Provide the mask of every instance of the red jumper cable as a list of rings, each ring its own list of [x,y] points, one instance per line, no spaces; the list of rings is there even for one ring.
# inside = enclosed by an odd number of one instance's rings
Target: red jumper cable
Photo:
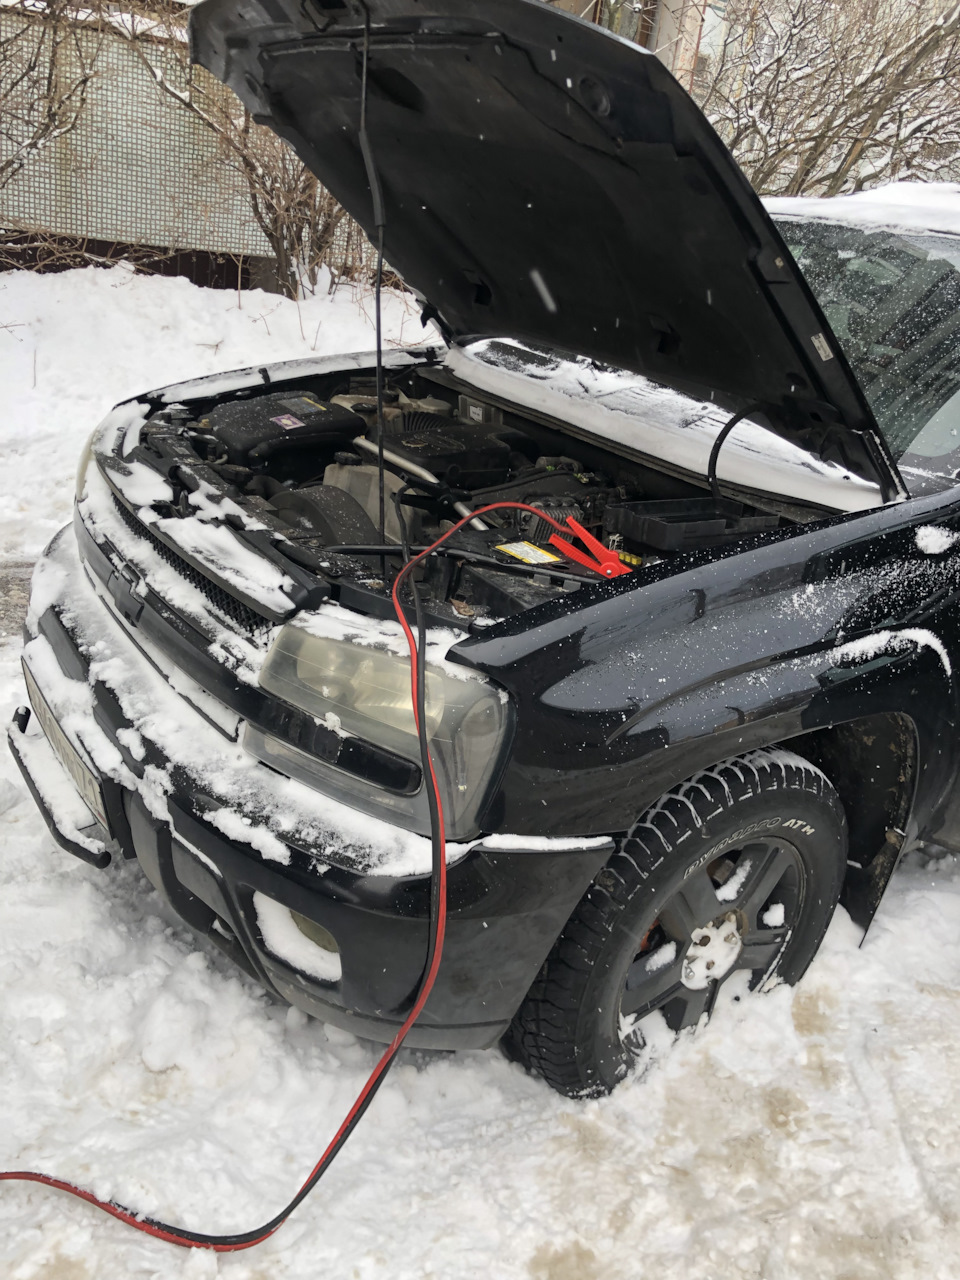
[[[380,1086],[405,1039],[421,1013],[434,986],[441,961],[445,937],[447,906],[447,876],[444,821],[441,795],[428,745],[423,753],[426,765],[425,780],[436,802],[436,819],[432,830],[433,874],[437,888],[438,908],[434,919],[425,972],[416,1000],[400,1029],[377,1063],[328,1146],[291,1201],[268,1222],[244,1233],[214,1234],[195,1232],[138,1214],[135,1210],[114,1201],[106,1201],[69,1181],[34,1171],[0,1171],[0,1180],[34,1182],[62,1190],[89,1203],[139,1231],[178,1246],[224,1252],[240,1251],[258,1245],[273,1235],[317,1184],[358,1124]],[[505,508],[527,511],[548,522],[559,533],[573,532],[595,554],[595,561],[555,535],[550,540],[572,559],[607,578],[631,571],[625,566],[613,569],[609,557],[617,557],[568,516],[566,528],[547,514],[523,502],[501,502],[487,505],[462,518],[426,549],[407,561],[397,574],[392,587],[392,601],[410,651],[412,702],[417,729],[421,733],[422,710],[418,693],[419,656],[416,642],[399,597],[399,589],[417,566],[473,518]]]

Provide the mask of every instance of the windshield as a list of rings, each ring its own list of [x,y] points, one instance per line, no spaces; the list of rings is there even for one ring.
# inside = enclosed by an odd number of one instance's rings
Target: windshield
[[[951,477],[960,470],[960,237],[868,231],[823,222],[777,219],[778,227],[821,306],[866,395],[894,457],[906,467]]]

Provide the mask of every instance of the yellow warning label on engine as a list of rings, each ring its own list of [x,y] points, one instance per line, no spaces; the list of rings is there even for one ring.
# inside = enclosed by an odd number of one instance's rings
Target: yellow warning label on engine
[[[519,541],[498,545],[495,549],[531,565],[547,564],[559,561],[560,557],[553,553],[526,541]]]

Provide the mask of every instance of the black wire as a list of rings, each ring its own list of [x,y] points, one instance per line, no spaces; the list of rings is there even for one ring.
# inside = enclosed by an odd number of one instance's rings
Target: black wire
[[[393,494],[393,502],[401,536],[400,551],[405,565],[410,562],[411,556],[411,549],[409,543],[408,530],[402,508],[402,498],[413,489],[409,483],[405,483]]]
[[[510,563],[472,550],[452,546],[436,548],[433,554],[501,571],[531,577],[549,576],[594,585],[597,581],[596,573],[580,571],[561,561],[537,565],[530,565],[519,561]],[[348,556],[403,556],[400,544],[380,544],[353,544],[333,545],[324,548],[324,553]],[[426,549],[425,545],[411,548],[412,554],[418,554]]]
[[[385,478],[383,400],[382,331],[381,301],[384,230],[381,225],[378,229],[377,263],[375,287],[376,363],[377,437],[377,449],[379,500],[379,520],[378,529],[381,542],[385,540]],[[381,558],[381,576],[386,577],[385,559]]]
[[[385,537],[385,497],[382,334],[381,298],[384,250],[384,232],[386,220],[382,189],[367,126],[368,76],[370,29],[369,12],[364,5],[364,30],[359,137],[360,146],[372,199],[374,224],[377,231],[377,262],[375,287],[376,361],[377,445],[379,496],[379,535],[382,542]],[[381,560],[381,575],[386,577],[386,564]]]
[[[367,129],[367,92],[370,28],[369,13],[364,5],[364,37],[363,50],[359,142],[370,189],[373,208],[373,219],[376,229],[381,230],[386,226],[386,220],[382,189],[372,147]]]
[[[721,494],[717,477],[717,466],[721,447],[734,428],[746,417],[750,414],[764,409],[764,404],[759,402],[748,405],[730,418],[723,427],[714,441],[709,458],[707,476],[712,496],[717,501],[721,500]]]

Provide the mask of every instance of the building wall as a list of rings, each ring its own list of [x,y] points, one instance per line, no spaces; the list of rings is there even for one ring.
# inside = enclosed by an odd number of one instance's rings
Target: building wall
[[[691,87],[702,35],[707,8],[706,0],[658,0],[657,9],[650,46],[686,89]]]
[[[552,6],[582,17],[590,17],[595,5],[596,0],[551,0]]]
[[[87,237],[103,241],[232,254],[269,255],[269,246],[254,221],[242,183],[219,151],[217,141],[201,122],[159,90],[135,53],[119,38],[108,36],[96,57],[96,75],[89,88],[87,101],[76,129],[50,145],[0,194],[0,227],[41,229],[59,235]],[[177,75],[178,60],[167,46],[156,42],[150,54],[172,79]],[[23,17],[0,8],[0,37]],[[80,32],[89,57],[96,53],[98,35],[92,30]]]
[[[584,0],[549,0],[556,6],[598,22],[619,35],[652,50],[688,90],[691,86],[708,6],[707,0],[594,0],[591,4]]]

